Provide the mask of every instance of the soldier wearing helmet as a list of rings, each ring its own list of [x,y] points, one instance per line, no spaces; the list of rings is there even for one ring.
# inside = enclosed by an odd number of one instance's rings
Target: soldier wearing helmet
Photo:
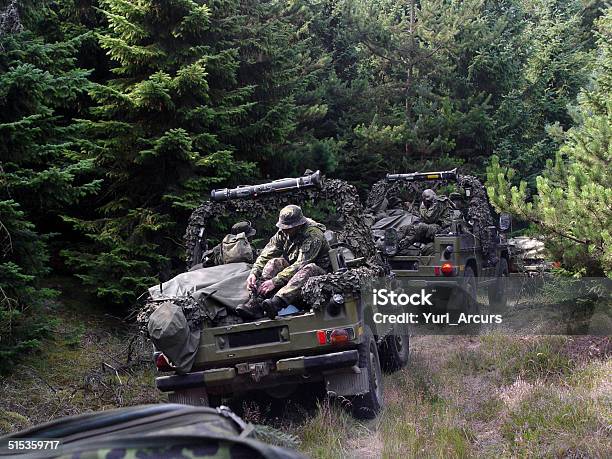
[[[300,207],[295,205],[288,205],[280,211],[279,219],[276,225],[279,229],[270,240],[254,263],[247,281],[247,289],[259,295],[266,297],[273,293],[272,297],[263,301],[260,307],[258,302],[251,301],[237,307],[236,311],[242,318],[251,320],[263,317],[264,312],[271,318],[275,318],[279,310],[298,299],[302,287],[309,277],[324,274],[329,270],[330,262],[328,255],[329,245],[324,236],[325,227],[318,223],[304,216]]]

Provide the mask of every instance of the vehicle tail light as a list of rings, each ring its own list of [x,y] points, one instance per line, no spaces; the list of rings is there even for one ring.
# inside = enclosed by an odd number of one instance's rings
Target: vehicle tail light
[[[446,276],[450,276],[454,275],[455,270],[453,265],[450,263],[444,263],[441,267],[441,272]]]
[[[318,343],[321,344],[326,344],[327,340],[326,334],[325,331],[321,330],[318,330],[316,333]]]
[[[158,370],[159,371],[173,371],[174,369],[164,354],[160,352],[156,357],[155,359],[155,363]]]
[[[435,266],[434,269],[434,275],[436,276],[440,276],[441,274],[440,268],[439,266]]]
[[[333,344],[339,344],[348,342],[350,338],[348,333],[347,330],[343,329],[333,329],[330,335],[330,343]]]

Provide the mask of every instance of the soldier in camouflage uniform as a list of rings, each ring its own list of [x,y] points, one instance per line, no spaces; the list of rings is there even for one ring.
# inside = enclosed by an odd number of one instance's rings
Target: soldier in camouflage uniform
[[[438,197],[434,191],[430,189],[426,189],[422,195],[422,201],[419,208],[420,222],[415,224],[399,228],[400,238],[399,246],[400,250],[408,247],[416,242],[421,242],[425,243],[433,241],[436,234],[449,227],[451,223],[451,212],[456,209],[454,205],[447,197]]]
[[[264,310],[269,319],[275,318],[279,310],[298,299],[302,287],[310,277],[325,274],[330,269],[330,262],[328,254],[329,245],[324,236],[324,226],[304,216],[300,207],[295,205],[289,205],[281,210],[277,224],[279,231],[272,237],[255,262],[247,281],[247,288],[263,298],[274,292],[273,296],[261,302],[250,301],[236,308],[236,312],[244,319],[251,320],[263,317]]]

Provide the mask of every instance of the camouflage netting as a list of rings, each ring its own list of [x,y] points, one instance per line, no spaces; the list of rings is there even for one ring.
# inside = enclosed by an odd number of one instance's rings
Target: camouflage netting
[[[143,333],[148,336],[148,322],[151,315],[157,308],[165,302],[169,301],[181,308],[189,325],[191,330],[196,330],[202,328],[202,323],[212,320],[207,315],[205,310],[196,299],[190,296],[170,298],[161,298],[147,301],[139,311],[136,319],[138,326]]]
[[[448,184],[455,184],[460,189],[471,189],[471,195],[467,205],[468,209],[467,213],[468,219],[473,221],[478,226],[484,228],[490,225],[494,222],[488,200],[486,190],[478,178],[468,175],[458,175],[457,182],[438,180],[413,182],[401,181],[390,181],[386,178],[376,182],[368,196],[366,207],[370,212],[377,211],[384,199],[396,198],[400,198],[404,201],[413,202],[417,208],[421,200],[421,194],[427,187],[436,191]]]
[[[325,200],[335,204],[338,220],[342,230],[336,231],[339,241],[348,245],[357,257],[364,257],[369,261],[376,264],[376,251],[369,229],[363,222],[363,209],[355,187],[341,180],[335,179],[325,179],[321,188],[312,188],[293,190],[287,193],[271,194],[262,195],[256,198],[216,202],[209,201],[205,202],[193,212],[190,218],[186,232],[185,238],[187,250],[186,257],[187,267],[193,266],[193,252],[198,239],[198,235],[201,228],[208,230],[212,219],[216,217],[231,217],[236,221],[240,219],[251,219],[256,216],[265,215],[270,215],[276,218],[281,208],[289,204],[301,205],[305,203]]]
[[[356,256],[365,258],[364,266],[350,269],[344,272],[333,273],[311,278],[302,289],[304,300],[315,309],[329,301],[333,293],[354,294],[359,293],[361,287],[366,280],[381,275],[384,271],[383,263],[376,251],[370,230],[364,222],[363,215],[363,208],[355,188],[342,180],[334,179],[326,179],[320,188],[297,189],[287,193],[269,194],[254,198],[217,202],[207,201],[195,210],[190,218],[185,237],[187,250],[186,259],[188,268],[193,265],[193,253],[202,227],[207,233],[214,219],[221,217],[231,218],[235,220],[252,219],[256,216],[268,215],[275,220],[280,209],[289,204],[303,205],[308,202],[327,201],[333,204],[340,229],[335,231],[339,242],[346,244]],[[209,317],[205,309],[193,298],[188,296],[174,299],[167,299],[181,306],[191,327],[199,327],[211,324],[220,325],[220,321],[228,325],[234,316],[230,314],[222,317]],[[145,334],[149,317],[163,301],[159,300],[151,300],[146,303],[139,313],[137,319]]]
[[[327,274],[310,278],[302,289],[303,299],[314,308],[317,309],[329,302],[333,294],[340,293],[347,295],[352,294],[359,295],[362,287],[368,280],[382,275],[382,269],[378,269],[364,266],[352,269],[345,272]]]

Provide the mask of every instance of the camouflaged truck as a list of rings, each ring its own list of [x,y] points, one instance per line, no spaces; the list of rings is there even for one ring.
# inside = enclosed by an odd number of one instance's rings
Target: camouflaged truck
[[[351,412],[358,418],[373,418],[383,404],[381,368],[392,372],[405,366],[409,358],[409,339],[393,329],[377,329],[372,318],[374,312],[362,301],[360,287],[371,278],[385,276],[384,265],[374,245],[369,227],[364,222],[362,205],[354,187],[341,180],[320,178],[319,172],[296,179],[285,179],[265,184],[213,191],[211,199],[196,209],[190,218],[186,234],[187,267],[195,266],[206,249],[207,235],[213,231],[219,217],[229,217],[234,221],[248,219],[254,222],[260,235],[263,221],[271,225],[276,221],[279,210],[288,204],[301,205],[307,215],[326,225],[332,273],[310,278],[302,290],[303,301],[292,312],[272,320],[266,318],[252,322],[245,322],[226,308],[210,307],[206,300],[195,301],[191,298],[176,298],[174,303],[181,304],[189,323],[201,327],[200,338],[192,367],[183,374],[178,374],[160,350],[154,355],[160,374],[156,379],[157,389],[167,393],[171,402],[195,405],[218,405],[235,394],[261,390],[278,399],[289,396],[302,384],[316,382],[323,384],[328,394],[350,401]],[[309,212],[315,204],[327,210],[329,222]],[[260,250],[271,234],[262,235],[257,245]],[[244,279],[239,287],[244,288]]]
[[[508,214],[500,215],[498,226],[493,224],[493,218],[485,188],[476,177],[458,174],[456,169],[448,171],[400,174],[389,174],[373,186],[367,200],[367,212],[376,244],[397,280],[408,280],[408,285],[417,288],[434,288],[445,306],[446,312],[464,312],[470,314],[478,314],[477,290],[481,287],[487,287],[490,311],[498,311],[505,308],[507,301],[506,290],[510,256],[506,233],[512,223]],[[425,243],[419,242],[400,248],[402,227],[419,223],[419,207],[424,189],[433,189],[440,196],[444,196],[452,202],[450,225],[436,233],[433,241]]]

